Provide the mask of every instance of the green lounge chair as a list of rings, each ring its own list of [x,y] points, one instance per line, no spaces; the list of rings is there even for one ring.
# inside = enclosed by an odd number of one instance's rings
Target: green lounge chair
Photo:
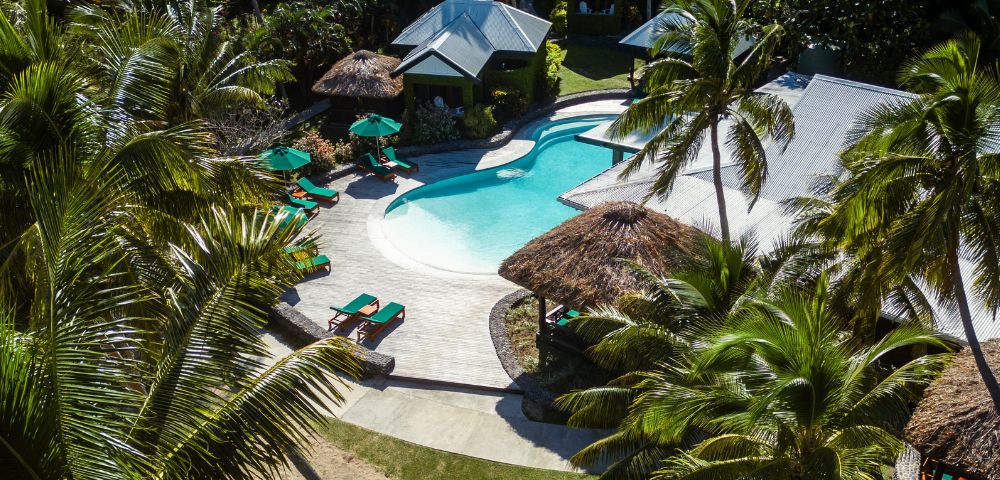
[[[279,228],[283,229],[291,225],[293,221],[297,221],[296,228],[302,228],[309,220],[309,218],[301,208],[297,208],[285,205],[277,205],[272,208],[272,214],[278,216],[284,212],[286,214],[279,224]]]
[[[375,314],[368,316],[363,316],[364,324],[357,330],[357,341],[360,343],[363,339],[370,339],[376,336],[396,320],[405,320],[405,306],[393,302],[378,310]]]
[[[327,256],[323,255],[319,255],[302,260],[295,261],[295,267],[300,273],[307,274],[312,273],[324,268],[330,269],[331,262]]]
[[[382,152],[390,162],[408,173],[419,170],[419,165],[412,161],[397,159],[394,147],[387,147]]]
[[[316,202],[308,200],[295,197],[291,195],[286,192],[286,203],[294,207],[302,208],[307,211],[310,215],[315,214],[319,206]]]
[[[566,327],[569,325],[570,321],[580,316],[581,315],[578,311],[574,310],[566,310],[556,324],[557,327]]]
[[[330,308],[337,312],[328,322],[328,330],[331,330],[335,327],[339,328],[343,323],[353,319],[357,316],[360,310],[366,306],[373,305],[378,309],[379,303],[378,298],[366,293],[362,293],[345,306],[341,307],[330,306]]]
[[[319,199],[330,201],[336,200],[339,201],[339,192],[335,190],[319,187],[314,184],[306,177],[302,177],[296,182],[299,188],[308,196]]]
[[[317,245],[312,240],[300,243],[283,247],[283,252],[289,255],[296,260],[317,256],[318,252]]]
[[[386,181],[395,177],[395,173],[390,169],[380,164],[370,153],[367,153],[362,156],[359,166],[364,169],[379,177],[381,180]]]

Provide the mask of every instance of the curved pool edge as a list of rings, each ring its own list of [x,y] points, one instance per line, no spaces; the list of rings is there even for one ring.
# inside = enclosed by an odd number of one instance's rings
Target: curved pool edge
[[[402,267],[430,274],[455,278],[466,278],[471,280],[493,278],[502,278],[495,272],[473,272],[447,269],[418,260],[400,251],[388,237],[384,229],[385,213],[389,206],[401,196],[426,185],[430,185],[441,180],[493,168],[498,168],[521,159],[533,149],[536,141],[530,137],[542,124],[578,117],[617,114],[625,109],[615,110],[574,110],[570,112],[558,111],[550,115],[535,120],[521,127],[514,135],[511,141],[503,147],[488,152],[472,172],[458,172],[448,169],[424,179],[420,182],[413,182],[406,178],[406,184],[393,193],[377,200],[368,213],[366,223],[370,241],[383,256]]]

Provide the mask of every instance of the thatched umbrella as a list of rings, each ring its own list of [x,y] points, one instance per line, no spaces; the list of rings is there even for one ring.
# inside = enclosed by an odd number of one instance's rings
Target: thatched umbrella
[[[927,458],[944,466],[944,470],[956,476],[962,474],[989,480],[1000,480],[1000,418],[981,378],[972,355],[967,348],[955,355],[954,361],[936,382],[926,389],[924,396],[914,413],[906,429],[906,439]],[[984,354],[996,373],[1000,374],[1000,339],[995,339],[982,344]]]
[[[312,88],[313,93],[326,95],[356,98],[365,98],[385,100],[397,97],[403,91],[402,76],[393,77],[391,73],[400,65],[400,59],[375,53],[367,50],[361,50],[350,54],[333,65],[330,70],[317,81]]]
[[[576,308],[589,307],[613,302],[620,295],[641,290],[643,286],[621,259],[632,260],[645,267],[664,274],[670,272],[690,255],[701,231],[631,202],[615,202],[598,205],[572,218],[533,240],[505,260],[498,269],[501,276],[536,293],[539,297],[540,331],[544,329],[545,299],[549,298]]]

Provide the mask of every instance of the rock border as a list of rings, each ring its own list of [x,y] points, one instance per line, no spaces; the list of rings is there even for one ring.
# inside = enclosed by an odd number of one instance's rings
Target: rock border
[[[498,357],[505,371],[515,383],[521,387],[525,399],[535,403],[545,409],[556,411],[554,404],[556,395],[538,382],[534,377],[523,370],[517,360],[510,342],[505,322],[505,315],[514,304],[533,295],[531,291],[524,289],[520,289],[505,296],[495,304],[490,314],[489,321],[490,334]]]
[[[622,99],[629,99],[632,93],[633,89],[608,89],[583,92],[560,97],[553,102],[534,109],[522,117],[507,122],[499,133],[488,139],[472,139],[458,140],[428,145],[416,145],[397,148],[397,152],[402,156],[413,157],[424,155],[471,149],[491,149],[504,146],[510,142],[518,130],[530,122],[551,114],[560,109],[594,101]]]
[[[325,330],[286,302],[282,302],[269,309],[269,324],[276,329],[280,330],[300,348],[327,338],[336,337],[333,333]],[[395,365],[394,357],[373,351],[360,345],[355,345],[355,353],[365,377],[385,377],[391,373]]]

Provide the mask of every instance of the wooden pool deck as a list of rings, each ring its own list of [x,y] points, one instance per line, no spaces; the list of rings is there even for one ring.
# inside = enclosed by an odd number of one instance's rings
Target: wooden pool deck
[[[401,194],[428,183],[513,161],[529,151],[534,144],[528,137],[534,128],[528,125],[505,147],[494,150],[469,150],[417,157],[420,172],[399,175],[394,182],[383,182],[370,175],[353,174],[326,185],[340,192],[340,203],[323,205],[306,229],[317,233],[321,252],[332,260],[332,270],[311,275],[284,295],[282,299],[325,328],[333,305],[344,305],[362,292],[377,296],[383,303],[396,302],[406,306],[406,319],[385,330],[365,346],[396,357],[394,376],[498,389],[517,389],[499,362],[489,332],[488,316],[495,303],[518,287],[494,274],[478,275],[449,272],[415,262],[396,250],[382,233],[381,223],[386,207]],[[594,113],[617,113],[623,109],[621,102],[595,102],[557,112],[551,119]],[[356,325],[341,334],[356,338]]]

